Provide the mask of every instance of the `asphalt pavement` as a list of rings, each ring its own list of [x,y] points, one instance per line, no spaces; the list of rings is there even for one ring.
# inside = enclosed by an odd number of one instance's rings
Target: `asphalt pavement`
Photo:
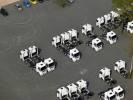
[[[96,53],[94,50],[84,44],[77,47],[82,54],[81,60],[75,63],[74,63],[68,58],[54,48],[51,44],[52,37],[62,33],[72,28],[77,29],[80,33],[80,39],[85,42],[89,39],[81,34],[81,26],[84,24],[89,23],[93,25],[95,29],[95,34],[101,34],[102,32],[101,30],[95,27],[96,18],[102,16],[107,13],[112,9],[112,5],[111,0],[77,0],[73,5],[62,8],[55,4],[55,1],[50,0],[43,3],[44,4],[39,4],[35,5],[30,8],[24,8],[24,12],[20,12],[15,9],[14,5],[10,5],[5,8],[9,11],[9,17],[4,17],[0,15],[0,100],[58,100],[56,96],[56,91],[58,87],[65,86],[73,82],[75,82],[82,78],[89,82],[89,89],[95,93],[91,100],[99,100],[98,96],[97,94],[103,90],[107,89],[109,86],[98,78],[98,71],[102,68],[106,66],[113,70],[113,66],[116,61],[120,59],[125,60],[130,66],[130,60],[128,56],[127,49],[127,38],[119,32],[117,30],[116,32],[119,37],[117,44],[110,45],[105,41],[103,40],[105,44],[104,49]],[[27,48],[32,45],[36,45],[42,49],[41,55],[45,58],[51,57],[55,59],[58,63],[57,69],[53,72],[49,73],[46,75],[41,77],[40,75],[33,70],[25,65],[19,58],[19,54],[21,49]],[[125,100],[132,100],[133,96],[133,87],[132,89],[133,80],[125,79],[114,71],[112,77],[117,80],[117,84],[121,85],[126,91]]]

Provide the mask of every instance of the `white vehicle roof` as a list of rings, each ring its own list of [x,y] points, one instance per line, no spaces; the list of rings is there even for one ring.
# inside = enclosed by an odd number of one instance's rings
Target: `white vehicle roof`
[[[68,90],[70,93],[73,92],[77,92],[77,86],[73,83],[72,83],[67,86]]]
[[[33,45],[34,46],[30,46],[28,49],[30,50],[28,51],[32,53],[36,52],[37,47]]]
[[[111,31],[107,33],[108,34],[106,35],[111,37],[116,35],[116,33],[112,31]]]
[[[120,85],[114,88],[113,89],[114,92],[119,93],[123,91],[123,89]]]
[[[71,33],[72,32],[71,36],[74,37],[72,36],[77,36],[77,30],[73,29],[72,29]]]
[[[96,38],[92,40],[92,43],[99,44],[97,43],[103,42],[98,38]]]
[[[62,39],[65,40],[69,40],[70,38],[69,33],[65,32],[61,34]]]
[[[57,43],[61,41],[60,39],[62,38],[59,36],[55,36],[57,37],[53,37],[53,41]]]
[[[77,30],[73,29],[72,29],[68,31],[69,35],[72,37],[76,36],[77,38]]]
[[[96,19],[99,23],[100,20],[100,17]]]
[[[125,68],[126,66],[125,65],[125,61],[121,60],[120,60],[115,63],[121,68]]]
[[[133,21],[129,22],[128,22],[127,26],[127,30],[131,33],[133,33]]]
[[[109,75],[110,75],[111,71],[109,68],[105,67],[99,71],[103,73],[101,74],[104,74],[104,76]]]
[[[128,26],[133,26],[133,21],[129,21],[131,22],[128,22]]]
[[[98,16],[97,21],[101,21],[103,19],[104,21],[104,17],[99,17]]]
[[[90,24],[86,24],[82,26],[84,29],[88,31],[92,31],[92,25]]]
[[[113,11],[110,12],[112,16],[113,17],[115,18],[121,16],[119,14]]]
[[[60,34],[61,37],[65,37],[65,34],[63,33]]]
[[[104,93],[106,96],[110,98],[111,97],[115,95],[115,94],[116,93],[111,90],[108,91]]]
[[[84,80],[82,79],[76,82],[78,86],[78,87],[82,88],[86,88],[87,86],[87,82]]]
[[[97,22],[104,23],[104,17],[99,17],[98,19],[97,17]]]
[[[24,57],[28,56],[28,51],[29,50],[25,49],[20,51],[20,55],[24,55],[22,56]]]
[[[67,88],[63,87],[59,88],[56,90],[63,96],[64,95],[68,95],[68,91]]]
[[[45,63],[41,61],[42,62],[40,62],[36,64],[36,68],[40,68],[40,69],[46,66],[46,64]]]
[[[70,51],[70,54],[75,54],[79,53],[78,49],[76,48],[72,48],[74,49],[70,49],[69,53]]]
[[[111,18],[111,14],[108,14],[104,15],[105,19],[110,19]]]
[[[77,30],[73,29],[72,28],[72,32],[77,33]]]
[[[55,61],[51,58],[46,58],[48,59],[44,59],[44,61],[46,64],[50,64],[54,62]]]

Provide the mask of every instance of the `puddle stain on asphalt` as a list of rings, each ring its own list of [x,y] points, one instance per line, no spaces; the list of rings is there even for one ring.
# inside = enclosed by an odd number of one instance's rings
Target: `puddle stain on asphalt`
[[[82,69],[80,72],[81,75],[85,75],[88,71],[88,69]]]

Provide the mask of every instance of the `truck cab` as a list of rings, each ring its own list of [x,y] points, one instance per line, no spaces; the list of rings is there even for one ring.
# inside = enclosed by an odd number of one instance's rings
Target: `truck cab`
[[[116,43],[117,39],[117,36],[115,32],[111,31],[107,33],[106,36],[106,40],[111,44],[112,44]]]
[[[53,37],[52,41],[52,45],[57,48],[61,46],[61,37],[59,36],[55,36],[57,37]]]
[[[103,96],[104,99],[102,100],[117,100],[116,97],[115,92],[114,92],[111,90],[108,91],[104,93],[104,98]]]
[[[87,81],[86,81],[82,79],[76,82],[78,89],[79,93],[84,94],[82,95],[87,96],[90,92],[88,89]]]
[[[129,22],[128,21],[127,27],[127,31],[132,34],[133,34],[133,21]]]
[[[37,63],[35,68],[36,72],[38,72],[40,76],[44,75],[48,72],[46,64],[42,61],[38,63]]]
[[[69,94],[69,95],[72,99],[77,100],[81,97],[80,96],[78,93],[78,89],[77,86],[73,83],[72,83],[68,85],[67,86]]]
[[[78,34],[77,30],[73,29],[72,29],[68,31],[68,33],[70,36],[71,42],[74,44],[78,43],[79,39],[78,41]]]
[[[92,25],[90,24],[86,24],[82,26],[82,34],[86,35],[87,36],[91,34],[93,30]]]
[[[54,60],[52,58],[48,58],[44,60],[45,65],[46,64],[48,72],[50,72],[54,70],[55,70],[56,65]]]
[[[62,88],[58,88],[57,91],[57,97],[61,100],[70,100],[69,96],[68,89],[64,87],[60,87]]]
[[[115,86],[117,87],[113,88],[113,90],[116,95],[117,100],[120,100],[124,98],[124,93],[125,95],[124,89],[119,85],[120,86]]]
[[[79,50],[77,48],[73,48],[72,50],[71,48],[68,55],[70,59],[72,59],[73,62],[75,62],[79,60],[80,60],[80,55],[81,57]]]
[[[32,57],[38,56],[39,52],[38,50],[40,50],[34,45],[32,47],[31,45],[28,49],[29,51],[29,55],[32,59]]]
[[[112,14],[106,14],[108,15],[104,15],[105,23],[106,24],[110,24],[112,20],[111,15]]]
[[[20,53],[20,59],[23,61],[25,61],[30,58],[29,55],[29,53],[27,49],[23,49],[25,50],[21,50]]]
[[[96,19],[96,26],[98,26],[100,28],[105,25],[105,21],[104,17],[100,17]]]
[[[126,77],[127,76],[126,63],[126,62],[122,60],[117,60],[119,61],[115,62],[114,70],[121,74],[122,75]]]
[[[98,38],[96,38],[92,40],[91,45],[91,46],[96,52],[101,50],[103,47],[103,42]]]
[[[111,78],[111,70],[109,68],[105,67],[99,71],[99,78],[105,81],[105,82],[109,82]]]
[[[69,40],[71,40],[70,36],[68,32],[64,32],[66,33],[62,33],[61,36],[61,40],[62,44],[68,47],[71,45],[71,41]]]
[[[110,12],[112,19],[113,23],[114,22],[118,21],[120,16],[117,12],[111,11]]]

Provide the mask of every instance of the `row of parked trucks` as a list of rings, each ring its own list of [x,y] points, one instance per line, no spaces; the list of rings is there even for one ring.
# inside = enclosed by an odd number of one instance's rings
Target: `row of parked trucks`
[[[125,91],[119,84],[118,86],[110,88],[109,88],[106,90],[99,93],[98,94],[100,98],[100,100],[120,100],[124,98],[125,96]]]
[[[93,26],[90,24],[86,24],[82,26],[82,31],[81,29],[82,33],[83,34],[93,40],[90,41],[92,42],[92,47],[97,48],[93,46],[93,44],[98,44],[95,42],[99,40],[101,41],[99,41],[101,45],[102,43],[101,44],[102,41],[99,39],[95,39],[98,37],[95,33],[94,35],[93,29],[94,30]],[[98,36],[102,37],[111,44],[112,44],[116,43],[118,37],[117,36],[115,32],[111,31],[105,33],[101,35]],[[94,42],[93,43],[93,41],[94,41]],[[96,41],[95,41],[95,40],[96,40]]]
[[[96,19],[96,26],[103,30],[103,31],[107,33],[108,32],[112,30],[113,29],[117,28],[118,27],[123,23],[121,19],[120,18],[120,14],[116,13],[118,12],[110,11],[111,12],[103,16]],[[133,21],[128,21],[130,22],[124,23],[126,25],[123,26],[124,30],[128,31],[129,33],[133,34]]]
[[[59,100],[81,100],[82,95],[83,96],[88,97],[90,97],[94,95],[93,92],[91,92],[88,88],[88,82],[82,79],[80,79],[80,80],[75,83],[76,84],[72,83],[70,84],[65,87],[66,86],[61,87],[57,89],[57,98],[59,98]],[[112,86],[114,83],[114,79],[111,78],[112,71],[109,68],[105,67],[103,68],[99,71],[99,75],[98,77],[107,83],[111,85],[111,87],[106,90],[99,93],[98,94],[100,98],[100,100],[120,100],[124,98],[125,96],[125,90],[119,85],[118,85],[114,87],[112,87]],[[114,66],[114,70],[120,74],[124,77],[126,78],[127,76],[126,64],[125,61],[121,60],[119,60],[115,62]]]
[[[113,28],[111,27],[117,27],[115,26],[119,27],[120,23],[121,25],[120,15],[117,13],[113,11],[112,10],[109,14],[105,15],[102,17],[97,18],[96,22],[96,26],[97,26],[101,29],[105,30],[103,34],[101,35],[97,35],[93,32],[94,28],[91,24],[87,24],[89,23],[83,25],[81,31],[81,33],[88,37],[89,37],[90,40],[86,43],[90,46],[96,51],[98,51],[102,49],[103,47],[103,43],[101,39],[98,37],[101,37],[111,44],[112,44],[116,43],[118,38],[117,34],[113,31],[112,30]],[[132,22],[129,22],[127,27],[131,26],[130,27],[130,30],[128,27],[127,29],[131,31]]]
[[[124,98],[125,94],[125,90],[119,85],[115,87],[112,87],[106,90],[101,92],[98,94],[100,98],[100,100],[120,100]],[[117,82],[113,79],[112,79],[111,75],[112,73],[111,69],[110,69],[106,67],[102,68],[99,72],[99,78],[106,82],[107,84],[111,85],[111,86],[115,84]],[[121,60],[118,60],[116,63],[115,61],[114,70],[124,77],[126,78],[127,76],[126,64],[125,61]]]
[[[96,26],[100,28],[101,30],[102,28],[104,32],[107,32],[118,26],[118,28],[121,23],[120,17],[121,16],[117,13],[113,11],[111,11],[111,12],[103,16],[97,18],[96,21]]]
[[[94,29],[92,25],[87,23],[82,26],[81,33],[88,37],[89,37],[89,41],[88,41],[85,43],[96,51],[100,51],[103,47],[104,44],[103,43],[101,39],[99,38],[103,38],[104,39],[111,44],[113,44],[117,42],[118,38],[117,34],[113,31],[111,30],[115,28],[113,27],[119,27],[121,23],[120,16],[119,14],[113,11],[112,10],[109,14],[105,15],[102,17],[97,18],[96,23],[96,27],[97,25],[100,29],[104,30],[104,33],[100,35],[96,35],[93,31]],[[77,31],[78,30],[72,29],[68,31],[54,37],[53,37],[52,41],[52,45],[57,48],[63,51],[64,54],[69,56],[69,58],[71,58],[75,63],[76,59],[72,56],[71,55],[70,50],[74,48],[75,46],[75,50],[71,50],[73,51],[77,51],[78,53],[78,50],[76,48],[77,44],[81,44],[81,40],[80,42],[78,36],[79,35]],[[127,32],[128,30],[131,34],[132,32],[132,30],[133,22],[129,22],[127,26]]]
[[[105,39],[105,40],[111,44],[117,43],[118,37],[114,31],[110,31],[113,29],[117,27],[121,24],[121,20],[119,19],[120,15],[117,13],[113,11],[112,10],[109,14],[105,15],[104,16],[97,19],[96,26],[97,26],[103,30],[104,30],[105,33],[99,36],[101,37]],[[82,79],[78,81],[77,80],[76,84],[73,83],[65,87],[58,88],[57,91],[57,97],[61,100],[80,100],[79,97],[81,96],[78,94],[86,95],[90,95],[90,92],[87,87],[87,82],[84,80]],[[92,47],[95,51],[98,51],[102,49],[103,47],[103,43],[101,39],[95,34],[94,34],[93,30],[93,26],[89,24],[86,24],[82,26],[82,28],[81,33],[88,37],[89,37],[90,41],[87,42],[88,45]],[[124,98],[125,94],[125,90],[119,85],[118,86],[112,87],[106,90],[99,93],[100,100],[120,100]],[[111,77],[112,72],[110,68],[104,67],[99,72],[99,76],[97,76],[111,86],[115,84],[118,82]],[[126,69],[126,62],[122,60],[118,60],[114,65],[114,70],[124,77],[127,78],[127,74],[128,72]],[[59,44],[63,43],[60,41],[64,40],[63,41],[68,39],[68,41],[72,40],[69,38],[65,39],[61,39],[62,36],[57,36],[59,41],[55,43],[53,41],[57,40],[53,38],[52,45]],[[127,26],[127,31],[128,30],[131,34],[132,32],[132,26],[130,21]],[[68,37],[71,36],[70,34]],[[130,28],[128,28],[129,27],[130,25]],[[74,34],[73,32],[72,34]],[[76,32],[77,34],[77,31]]]
[[[100,51],[103,47],[104,44],[103,43],[101,39],[99,38],[103,38],[104,39],[111,44],[113,44],[117,42],[118,37],[115,32],[111,31],[108,32],[101,35],[100,34],[98,38],[98,35],[94,34],[93,30],[93,26],[89,24],[86,24],[82,26],[82,34],[83,34],[88,37],[89,37],[89,42],[88,40],[86,44],[92,48],[96,51]]]
[[[73,29],[70,30],[59,35],[53,37],[52,40],[52,46],[54,46],[54,47],[65,55],[69,57],[73,62],[79,61],[81,57],[81,53],[76,47],[83,43],[82,42],[79,38],[79,33],[77,30]],[[20,59],[31,67],[42,76],[43,75],[54,70],[56,70],[55,69],[57,65],[56,61],[50,57],[51,58],[44,59],[44,58],[40,56],[40,49],[37,47],[33,45],[26,49],[20,51]],[[118,26],[121,22],[119,19],[120,15],[117,13],[113,11],[112,10],[109,14],[105,15],[102,17],[97,18],[96,26],[104,30],[104,34],[100,35],[99,36],[100,37],[104,38],[105,40],[111,44],[113,44],[117,42],[118,37],[115,32],[111,31],[113,28]],[[78,81],[75,84],[73,83],[70,84],[65,87],[64,86],[60,88],[57,89],[57,97],[61,100],[80,100],[78,99],[82,96],[88,96],[86,97],[92,96],[92,91],[91,93],[88,89],[88,82],[82,79]],[[81,33],[88,37],[89,39],[89,41],[87,41],[87,45],[94,49],[96,52],[101,50],[102,49],[104,44],[103,43],[101,39],[99,38],[98,37],[98,35],[94,34],[93,30],[94,30],[93,26],[89,24],[86,24],[82,26]],[[108,90],[100,92],[99,95],[100,99],[103,100],[120,100],[124,98],[124,94],[125,94],[124,90],[119,84],[118,86],[110,88]],[[111,76],[112,72],[110,68],[104,67],[99,72],[99,76],[97,76],[111,86],[116,83],[116,79],[115,81]],[[121,60],[115,62],[114,69],[116,71],[124,77],[126,78],[127,76],[126,64],[125,61]],[[129,30],[129,32],[132,32],[132,27],[126,30]],[[132,21],[130,24],[129,26],[132,26]]]
[[[28,66],[32,67],[35,71],[39,73],[40,76],[41,74],[41,76],[46,74],[47,73],[55,70],[56,66],[57,65],[55,60],[50,57],[45,59],[39,55],[40,53],[40,49],[34,45],[32,46],[31,46],[27,49],[21,50],[20,53],[20,59],[27,64],[28,64]]]
[[[70,51],[75,51],[73,50],[70,50],[74,48],[76,49],[74,50],[78,53],[78,50],[76,48],[77,45],[79,45],[83,42],[81,42],[78,37],[79,36],[77,30],[73,29],[71,30],[70,30],[67,32],[62,33],[61,35],[56,35],[58,36],[53,37],[52,41],[52,45],[56,48],[63,51],[64,54],[69,56],[69,58],[71,58],[75,63],[76,59],[75,58],[71,56],[71,52]],[[92,48],[96,51],[100,51],[103,47],[103,43],[101,39],[100,38],[99,39],[97,35],[93,33],[93,29],[92,25],[88,24],[86,24],[82,26],[82,34],[87,35],[85,36],[89,37],[89,42],[88,40],[86,44]],[[100,35],[100,37],[104,38],[106,40],[111,44],[112,44],[116,43],[118,38],[115,32],[111,31],[109,32],[108,32],[105,34]]]
[[[81,96],[91,97],[93,94],[88,88],[88,82],[85,80],[81,79],[79,80],[75,83],[72,83],[68,85],[65,87],[64,86],[57,89],[57,97],[61,100],[80,100]]]
[[[75,47],[81,44],[81,42],[78,37],[78,33],[77,30],[72,29],[68,31],[54,37],[53,37],[52,41],[52,45],[60,51],[64,53],[63,54],[67,56],[71,59],[72,59],[73,62],[75,62],[79,60],[80,60],[81,55],[80,51]]]
[[[99,78],[106,82],[107,84],[112,85],[116,83],[116,80],[112,79],[111,75],[112,73],[111,69],[110,69],[106,67],[102,68],[99,72]],[[127,78],[128,71],[126,69],[126,65],[125,61],[121,60],[118,60],[116,63],[115,61],[114,70],[124,77]]]

